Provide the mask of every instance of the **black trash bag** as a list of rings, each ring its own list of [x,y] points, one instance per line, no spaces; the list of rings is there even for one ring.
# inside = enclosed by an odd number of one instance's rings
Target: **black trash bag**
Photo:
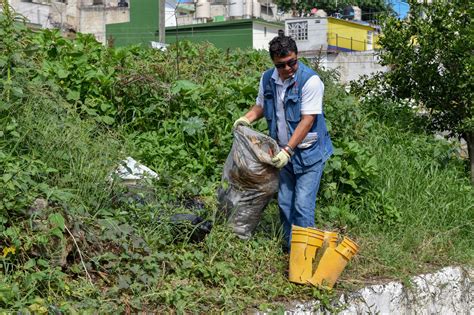
[[[203,241],[207,234],[209,234],[212,228],[212,223],[203,219],[198,216],[193,214],[189,214],[179,213],[180,214],[175,214],[170,217],[170,222],[172,226],[173,233],[176,241],[182,241],[187,239],[193,242],[199,242]]]
[[[278,169],[271,165],[271,158],[280,151],[278,144],[270,137],[244,126],[240,126],[234,130],[234,141],[230,152],[225,163],[222,178],[222,186],[218,191],[218,197],[219,207],[226,215],[228,224],[232,227],[233,231],[242,239],[247,239],[251,236],[257,225],[266,206],[278,190]]]

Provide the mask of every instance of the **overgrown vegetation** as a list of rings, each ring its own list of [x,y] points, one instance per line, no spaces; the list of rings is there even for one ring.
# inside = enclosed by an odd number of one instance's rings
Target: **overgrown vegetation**
[[[180,43],[178,61],[176,45],[165,52],[134,47],[119,49],[104,48],[90,36],[80,35],[73,41],[65,40],[55,31],[47,30],[31,34],[7,7],[3,6],[0,22],[0,244],[0,310],[32,313],[93,311],[100,313],[151,311],[203,312],[277,308],[294,299],[320,299],[325,306],[330,306],[330,295],[310,287],[291,284],[286,279],[287,258],[281,251],[279,221],[276,204],[270,204],[254,238],[245,242],[240,240],[219,221],[215,197],[224,161],[231,147],[231,123],[253,104],[260,74],[269,64],[268,55],[254,51],[223,52],[207,44]],[[457,157],[454,145],[407,128],[415,118],[408,112],[392,114],[376,104],[362,106],[334,82],[332,74],[322,72],[326,86],[325,107],[336,150],[326,169],[317,212],[319,227],[335,229],[356,239],[363,248],[339,283],[338,289],[353,287],[380,277],[400,277],[450,263],[472,263],[474,194],[465,171],[465,162]],[[109,175],[120,161],[130,154],[158,172],[161,179],[143,184],[137,193],[109,180]],[[188,238],[190,231],[177,229],[170,220],[172,213],[194,213],[214,222],[212,231],[203,242],[193,243]],[[256,128],[266,130],[263,121]]]
[[[414,108],[429,118],[425,125],[427,130],[441,132],[451,137],[463,138],[467,142],[470,159],[471,181],[474,186],[474,107],[472,102],[474,90],[472,54],[474,47],[472,36],[471,17],[474,7],[472,1],[443,2],[435,1],[428,5],[414,0],[410,2],[409,18],[401,21],[393,16],[388,16],[382,19],[383,36],[379,39],[381,64],[390,67],[390,71],[379,74],[362,85],[362,89],[355,89],[360,95],[365,95],[369,92],[375,97],[395,100],[397,105]]]

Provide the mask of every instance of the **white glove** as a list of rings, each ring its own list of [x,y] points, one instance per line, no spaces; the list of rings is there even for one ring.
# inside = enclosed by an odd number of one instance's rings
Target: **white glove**
[[[250,126],[251,123],[249,119],[244,116],[242,116],[235,121],[233,125],[233,129],[235,129],[239,126],[241,125],[246,126]]]
[[[290,160],[290,156],[283,148],[277,155],[273,157],[271,161],[272,161],[273,166],[274,166],[279,169],[283,168],[289,161]]]

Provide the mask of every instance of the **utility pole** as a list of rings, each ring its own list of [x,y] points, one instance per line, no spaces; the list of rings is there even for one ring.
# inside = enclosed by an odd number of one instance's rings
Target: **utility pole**
[[[159,2],[159,42],[161,43],[165,43],[165,0],[158,0]]]

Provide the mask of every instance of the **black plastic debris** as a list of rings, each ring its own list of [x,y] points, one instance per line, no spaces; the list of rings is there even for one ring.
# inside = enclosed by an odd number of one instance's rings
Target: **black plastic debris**
[[[198,216],[193,214],[189,214],[179,213],[171,216],[170,220],[175,236],[175,241],[181,241],[187,239],[193,242],[199,242],[203,241],[207,234],[209,234],[212,228],[212,223]]]

